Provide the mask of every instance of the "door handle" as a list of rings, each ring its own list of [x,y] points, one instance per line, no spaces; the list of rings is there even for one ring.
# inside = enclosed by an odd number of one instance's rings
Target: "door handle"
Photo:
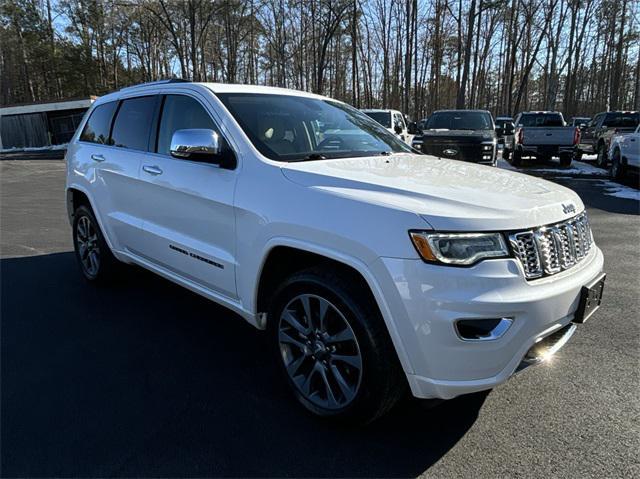
[[[103,155],[99,154],[92,154],[91,157],[91,159],[97,162],[101,162],[105,161],[105,157]]]
[[[152,165],[143,165],[143,170],[148,173],[154,175],[159,175],[163,173],[162,168],[161,170],[158,166]]]

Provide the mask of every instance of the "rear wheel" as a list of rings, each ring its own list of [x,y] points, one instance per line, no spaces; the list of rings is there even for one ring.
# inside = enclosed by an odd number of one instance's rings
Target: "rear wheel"
[[[512,158],[511,164],[516,167],[522,165],[522,153],[521,151],[516,149],[513,153]]]
[[[608,159],[605,145],[604,144],[600,144],[597,151],[597,159],[596,161],[598,166],[602,168],[606,168],[608,163]]]
[[[623,179],[625,175],[625,166],[622,161],[621,154],[620,156],[620,151],[616,149],[613,154],[612,159],[611,170],[611,174],[612,178],[619,181]]]
[[[574,156],[570,153],[561,153],[559,158],[560,160],[560,165],[565,168],[567,168],[571,165],[573,157]]]
[[[74,214],[73,225],[73,238],[75,255],[83,275],[87,280],[94,282],[99,282],[112,278],[120,263],[113,255],[103,236],[98,223],[91,209],[83,205],[77,208]]]
[[[510,150],[506,148],[504,150],[503,148],[502,157],[503,159],[508,162],[510,161]]]
[[[580,150],[576,150],[574,154],[574,155],[573,159],[576,161],[580,161],[582,158],[583,152]]]
[[[369,292],[349,275],[337,275],[326,268],[314,268],[294,274],[281,285],[270,307],[268,319],[271,341],[286,381],[301,404],[316,415],[367,423],[388,411],[405,392],[405,380],[384,322]]]

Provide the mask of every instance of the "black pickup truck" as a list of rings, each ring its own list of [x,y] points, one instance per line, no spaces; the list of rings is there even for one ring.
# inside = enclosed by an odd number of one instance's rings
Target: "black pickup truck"
[[[412,141],[412,146],[426,154],[440,157],[496,166],[497,137],[495,126],[490,112],[483,110],[442,110],[433,112],[429,117],[422,132],[417,134]]]
[[[597,164],[601,167],[606,167],[609,161],[608,154],[611,138],[615,135],[633,132],[639,123],[639,112],[635,111],[612,111],[597,114],[588,124],[581,127],[581,137],[578,151],[576,153],[576,159],[580,159],[583,154],[597,154]]]

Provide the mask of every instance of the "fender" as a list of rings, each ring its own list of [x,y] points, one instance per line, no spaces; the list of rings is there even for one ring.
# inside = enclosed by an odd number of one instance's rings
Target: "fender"
[[[351,267],[357,271],[364,279],[371,291],[379,308],[395,349],[398,358],[405,373],[412,374],[414,370],[411,364],[405,348],[395,324],[391,311],[384,297],[382,290],[368,265],[359,259],[321,245],[289,237],[271,237],[264,246],[261,262],[254,280],[253,304],[250,309],[257,318],[258,286],[267,257],[274,248],[281,246],[294,248],[323,256]]]

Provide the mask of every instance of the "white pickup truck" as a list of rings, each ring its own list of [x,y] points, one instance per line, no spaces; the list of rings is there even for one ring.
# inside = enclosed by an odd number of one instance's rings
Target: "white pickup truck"
[[[319,415],[369,422],[391,408],[407,390],[417,398],[447,398],[495,387],[526,366],[544,361],[568,340],[578,325],[588,319],[600,304],[604,282],[603,255],[594,242],[583,203],[575,192],[544,180],[490,167],[415,154],[411,148],[370,118],[346,104],[317,95],[276,88],[167,81],[127,88],[96,100],[67,149],[66,197],[76,256],[82,274],[90,282],[117,281],[120,262],[139,265],[223,305],[266,333],[285,382],[303,406]]]
[[[558,157],[562,167],[570,167],[580,141],[580,127],[566,126],[562,113],[545,111],[521,112],[515,119],[515,132],[505,140],[505,147],[503,153],[503,158],[515,166],[521,165],[524,157],[534,157],[543,161],[549,161],[553,156]]]

